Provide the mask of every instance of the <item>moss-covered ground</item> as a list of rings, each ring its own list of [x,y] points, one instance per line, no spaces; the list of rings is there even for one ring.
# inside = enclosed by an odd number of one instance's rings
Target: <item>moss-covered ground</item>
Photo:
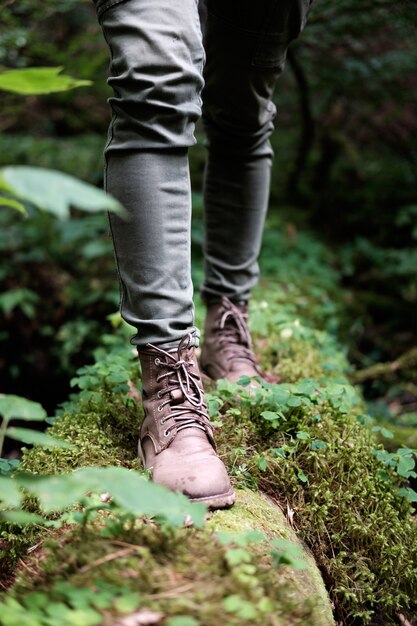
[[[2,534],[5,581],[17,565],[15,581],[4,596],[3,618],[6,605],[22,615],[39,612],[44,616],[38,624],[115,623],[116,615],[153,610],[161,621],[147,622],[177,626],[254,624],[322,626],[332,623],[319,571],[327,588],[338,625],[396,624],[417,614],[417,527],[408,498],[406,478],[394,456],[390,457],[371,430],[360,390],[348,384],[349,365],[335,336],[343,294],[331,269],[331,261],[326,250],[304,235],[295,242],[281,234],[280,246],[288,246],[286,278],[265,268],[265,278],[252,302],[251,321],[257,352],[271,380],[255,390],[222,382],[208,390],[209,409],[216,426],[219,451],[240,494],[235,509],[213,514],[202,530],[188,528],[173,530],[147,520],[122,524],[111,534],[103,516],[98,516],[82,530],[78,525],[51,530],[4,528]],[[127,347],[123,329],[116,329],[113,338],[104,338],[104,347],[97,351],[97,364],[83,369],[75,382],[81,391],[73,396],[50,429],[51,434],[76,444],[74,449],[47,451],[37,448],[25,453],[22,467],[32,473],[60,472],[86,465],[121,465],[137,471],[136,438],[142,410],[128,381],[140,381],[136,360]],[[305,554],[308,570],[296,570],[293,564],[274,566],[267,540],[285,536],[296,546],[295,534],[309,547],[316,564]],[[266,541],[242,546],[220,542],[216,536],[219,530],[241,533],[251,529],[264,531]],[[67,611],[80,610],[78,623]],[[62,613],[61,621],[54,621],[54,610]],[[257,492],[267,493],[272,502]]]

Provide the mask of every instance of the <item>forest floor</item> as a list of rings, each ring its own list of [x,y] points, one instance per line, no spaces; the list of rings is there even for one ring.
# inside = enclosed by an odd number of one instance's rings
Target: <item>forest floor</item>
[[[266,232],[263,261],[263,279],[251,303],[250,323],[258,356],[273,381],[249,392],[246,379],[235,385],[222,381],[208,389],[208,405],[216,430],[219,449],[239,495],[235,507],[192,523],[150,515],[134,516],[125,503],[129,499],[115,475],[111,497],[121,506],[109,507],[105,486],[87,501],[74,499],[80,505],[61,516],[49,515],[49,525],[18,526],[5,522],[0,534],[4,592],[0,596],[0,624],[7,626],[87,626],[97,624],[187,626],[290,625],[310,626],[380,624],[406,624],[417,612],[417,530],[407,485],[413,452],[407,448],[386,450],[382,442],[387,435],[369,416],[360,389],[349,382],[352,371],[338,337],[346,296],[332,267],[332,253],[308,232],[282,229],[282,224],[271,225]],[[78,390],[58,413],[48,433],[73,445],[71,449],[32,448],[24,453],[21,467],[33,476],[59,474],[90,466],[141,471],[136,456],[136,437],[142,413],[137,390],[140,379],[137,360],[128,345],[129,330],[115,317],[113,334],[104,336],[94,364],[81,369],[72,383]],[[39,512],[37,501],[31,496],[26,501],[27,511]],[[201,323],[204,308],[197,305],[197,320]],[[270,251],[280,249],[281,264]]]

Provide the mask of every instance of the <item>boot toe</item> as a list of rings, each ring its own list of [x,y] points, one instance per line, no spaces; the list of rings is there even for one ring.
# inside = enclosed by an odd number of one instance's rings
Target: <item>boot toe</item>
[[[194,459],[190,455],[186,458],[176,455],[169,454],[169,449],[157,456],[166,458],[159,458],[153,469],[153,481],[163,485],[173,491],[181,492],[193,501],[200,501],[213,508],[220,508],[232,505],[235,499],[234,493],[223,462],[214,454]]]

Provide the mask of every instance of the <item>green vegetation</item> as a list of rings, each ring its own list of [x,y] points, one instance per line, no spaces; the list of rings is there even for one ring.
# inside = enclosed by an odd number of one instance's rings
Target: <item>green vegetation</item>
[[[81,626],[123,622],[123,615],[166,626],[265,625],[331,626],[330,595],[336,623],[345,626],[391,626],[416,621],[417,555],[416,503],[417,413],[417,368],[415,308],[417,298],[416,159],[417,104],[415,82],[417,14],[411,0],[374,2],[321,0],[313,5],[308,27],[289,52],[286,72],[277,87],[278,131],[273,139],[276,157],[272,183],[272,207],[266,228],[261,259],[263,279],[251,302],[251,327],[268,382],[250,391],[247,380],[209,387],[208,400],[219,447],[239,494],[235,509],[214,513],[203,523],[204,509],[149,483],[137,460],[137,432],[141,417],[139,362],[127,343],[132,332],[116,313],[119,297],[104,209],[121,210],[101,192],[102,154],[108,121],[106,73],[107,51],[91,3],[75,0],[23,0],[4,4],[0,32],[0,89],[3,97],[0,143],[0,351],[0,417],[0,590],[0,623],[6,626]],[[190,151],[194,214],[192,237],[196,292],[201,281],[203,130],[197,126],[198,145]],[[197,322],[201,327],[205,310],[197,297]]]
[[[262,357],[281,382],[265,384],[254,392],[241,385],[220,382],[208,395],[210,411],[217,424],[220,449],[237,486],[264,491],[277,500],[314,554],[334,603],[337,619],[349,625],[355,618],[369,624],[376,612],[394,625],[397,612],[416,611],[414,591],[417,580],[417,528],[411,516],[410,501],[416,496],[407,485],[407,479],[413,475],[414,451],[404,448],[395,453],[386,453],[372,432],[362,398],[346,379],[347,363],[336,342],[323,331],[312,328],[287,313],[279,320],[279,311],[273,303],[282,300],[282,293],[270,286],[270,304],[254,303],[254,329]],[[83,465],[123,465],[136,468],[135,432],[141,409],[130,396],[129,380],[137,380],[137,363],[125,347],[125,328],[112,336],[114,347],[96,351],[97,364],[82,368],[74,382],[83,390],[69,402],[49,430],[50,435],[74,444],[73,450],[35,448],[24,455],[21,469],[37,473],[61,473]],[[90,560],[100,559],[104,552],[92,542]],[[50,567],[47,590],[55,580],[54,567]],[[75,538],[67,549],[77,552]],[[92,528],[103,523],[96,518],[91,521]],[[21,550],[27,545],[25,535],[23,530]],[[262,307],[262,318],[256,315],[257,307]],[[261,318],[265,327],[256,329]]]

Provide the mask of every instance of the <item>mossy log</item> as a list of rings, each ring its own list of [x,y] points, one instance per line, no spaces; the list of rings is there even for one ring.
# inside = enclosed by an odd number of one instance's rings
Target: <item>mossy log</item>
[[[228,626],[252,624],[322,626],[332,623],[331,607],[337,623],[346,626],[381,623],[396,625],[400,614],[411,620],[417,613],[417,526],[410,503],[401,493],[407,481],[376,457],[377,440],[363,418],[366,409],[359,393],[347,382],[348,363],[333,337],[295,321],[282,329],[276,324],[275,309],[261,308],[268,339],[257,339],[264,368],[279,376],[281,384],[266,384],[250,392],[240,385],[221,384],[209,390],[208,403],[215,419],[217,448],[240,495],[235,508],[212,514],[203,529],[183,528],[169,531],[150,521],[139,521],[132,527],[121,528],[116,538],[102,535],[103,519],[94,520],[83,532],[76,526],[55,531],[0,529],[0,539],[8,549],[0,549],[0,556],[11,566],[23,557],[16,581],[4,598],[25,604],[34,592],[46,595],[48,605],[64,602],[56,586],[64,582],[95,594],[100,579],[116,593],[122,588],[140,598],[140,606],[164,614],[163,626],[211,626],[221,622]],[[137,432],[142,415],[141,404],[132,397],[131,384],[120,385],[120,380],[138,381],[137,361],[124,346],[114,351],[102,350],[95,365],[83,369],[80,380],[81,393],[75,394],[48,432],[73,444],[72,450],[46,450],[37,447],[25,452],[20,468],[35,474],[59,473],[90,465],[105,467],[115,465],[138,471]],[[297,546],[302,540],[311,551],[318,566],[305,551],[306,571],[287,566],[273,567],[271,540],[283,536]],[[219,531],[238,532],[261,529],[269,541],[245,546],[236,563],[235,547],[221,543]],[[118,624],[114,605],[101,612],[94,623]],[[280,507],[287,513],[296,531],[286,521]],[[326,596],[319,572],[323,575],[330,599]],[[195,621],[170,621],[182,615]],[[28,558],[27,548],[40,544]],[[117,374],[113,383],[108,373]]]
[[[288,596],[297,606],[310,602],[312,608],[311,623],[320,626],[335,625],[331,604],[320,572],[312,555],[308,549],[302,542],[288,522],[280,507],[268,497],[261,493],[247,490],[239,490],[237,496],[237,502],[232,510],[215,512],[207,524],[215,531],[222,530],[234,532],[241,532],[253,529],[263,531],[269,539],[282,538],[290,542],[299,548],[306,567],[300,570],[295,570],[290,567],[276,571],[276,587],[287,585],[288,589]]]
[[[60,582],[65,581],[73,590],[96,591],[98,579],[123,596],[137,594],[140,610],[154,613],[156,621],[148,623],[165,625],[176,616],[193,618],[198,626],[216,626],[220,623],[232,626],[260,624],[274,626],[329,626],[334,625],[331,604],[314,558],[296,535],[278,505],[264,495],[247,490],[239,490],[236,505],[231,509],[212,513],[202,531],[186,527],[164,535],[156,524],[140,521],[134,529],[115,539],[100,537],[100,522],[83,533],[76,526],[52,537],[20,565],[14,585],[7,596],[25,605],[35,593],[45,595],[50,603],[56,602],[62,593]],[[299,550],[305,569],[295,569],[291,566],[274,567],[271,562],[270,543],[274,539],[284,539]],[[266,538],[259,543],[249,544],[244,550],[216,541],[217,534],[221,532],[235,536],[248,531],[261,531]],[[119,624],[120,596],[119,602],[96,613],[102,619],[97,624]]]

